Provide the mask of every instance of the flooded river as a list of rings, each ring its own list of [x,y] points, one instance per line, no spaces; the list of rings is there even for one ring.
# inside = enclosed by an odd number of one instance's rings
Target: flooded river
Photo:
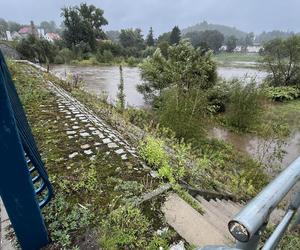
[[[211,133],[212,137],[223,140],[230,143],[240,150],[248,153],[258,160],[268,165],[271,163],[272,165],[276,165],[280,168],[284,168],[293,162],[296,158],[300,156],[300,131],[298,130],[293,131],[290,136],[283,141],[271,140],[273,139],[266,140],[250,135],[240,135],[221,128],[214,128]],[[281,153],[281,157],[279,158],[276,156]]]
[[[102,93],[106,93],[109,102],[114,103],[116,98],[120,81],[119,67],[115,66],[100,67],[98,66],[89,66],[85,67],[81,66],[56,65],[51,68],[52,72],[64,77],[69,74],[77,74],[84,80],[84,88],[89,92],[99,95]],[[272,141],[264,141],[261,139],[249,136],[242,136],[220,129],[214,129],[213,136],[231,143],[239,149],[249,153],[256,158],[263,161],[269,161],[273,154],[278,150],[276,142]],[[124,67],[123,71],[126,99],[127,106],[141,107],[146,106],[143,97],[136,89],[137,84],[141,83],[140,70],[135,67]],[[261,82],[266,75],[266,73],[250,68],[242,68],[220,67],[219,66],[218,71],[219,76],[228,80],[235,78],[244,78],[248,80],[255,77],[258,82]],[[282,145],[282,150],[286,151],[286,153],[283,157],[281,165],[283,167],[287,166],[300,155],[300,131],[293,133],[289,139],[287,139],[286,144]]]
[[[51,67],[51,71],[54,73],[64,77],[68,74],[77,74],[84,80],[84,88],[88,91],[98,95],[104,92],[107,94],[109,103],[114,103],[116,98],[120,81],[119,67],[115,66],[81,66],[59,65],[55,65]],[[136,89],[137,84],[141,84],[140,70],[135,67],[124,67],[123,71],[126,99],[126,103],[131,106],[138,107],[143,107],[145,104],[143,97]],[[218,67],[218,72],[219,76],[228,80],[234,78],[246,78],[247,81],[254,76],[260,83],[267,73],[252,69],[244,68]]]

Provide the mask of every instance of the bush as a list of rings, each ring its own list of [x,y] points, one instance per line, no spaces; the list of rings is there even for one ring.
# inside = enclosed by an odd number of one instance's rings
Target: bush
[[[139,148],[139,152],[142,159],[146,161],[150,166],[155,168],[156,169],[157,169],[165,165],[168,165],[168,161],[169,161],[168,157],[165,151],[164,150],[164,145],[163,141],[153,138],[155,137],[148,136],[145,141],[140,144]]]
[[[300,80],[300,36],[291,36],[290,38],[284,39],[277,38],[266,43],[261,53],[264,59],[262,60],[264,68],[270,73],[268,77],[269,81],[272,86],[299,86]]]
[[[141,61],[142,60],[137,58],[130,56],[132,57],[130,57],[126,59],[126,64],[127,62],[128,66],[133,67],[137,66]]]
[[[285,100],[292,100],[300,97],[300,91],[298,88],[289,86],[284,86],[280,87],[268,87],[264,89],[266,96],[271,99],[275,101],[279,101],[281,102]]]
[[[57,52],[57,48],[52,44],[46,40],[44,39],[38,39],[32,35],[25,39],[22,39],[16,46],[17,51],[21,54],[23,58],[33,61],[33,60],[37,60],[41,63],[46,63],[53,62]]]
[[[217,83],[212,89],[208,90],[208,98],[207,96],[208,102],[208,108],[210,113],[214,114],[218,113],[225,112],[226,108],[227,103],[228,105],[229,97],[230,87],[225,81],[223,82]]]
[[[54,59],[54,63],[57,64],[64,64],[65,63],[64,58],[60,55],[56,55]]]
[[[230,126],[242,131],[247,131],[251,129],[259,120],[262,109],[262,91],[258,88],[253,80],[249,83],[245,83],[235,80],[232,84],[230,91],[229,98],[229,102],[226,114],[227,122]]]
[[[99,54],[103,54],[104,51],[110,51],[113,55],[114,56],[122,56],[124,54],[122,46],[120,44],[113,42],[109,40],[103,40],[99,42],[97,47],[98,49],[97,51],[101,53]]]
[[[74,57],[73,53],[70,49],[66,48],[63,48],[63,49],[59,51],[59,56],[63,58],[63,63],[70,63],[70,62]]]
[[[114,57],[111,51],[107,50],[105,50],[102,52],[99,50],[98,49],[96,56],[96,60],[101,63],[109,63],[113,61]]]
[[[205,134],[206,123],[207,117],[206,118],[207,108],[207,100],[200,90],[193,90],[181,92],[180,90],[174,88],[166,91],[162,95],[161,102],[158,104],[159,106],[158,112],[159,116],[159,121],[162,126],[169,128],[175,132],[177,138],[183,138],[187,140],[197,140]]]

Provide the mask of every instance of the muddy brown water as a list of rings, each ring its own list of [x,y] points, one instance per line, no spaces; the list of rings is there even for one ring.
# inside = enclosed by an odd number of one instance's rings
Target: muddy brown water
[[[52,72],[65,78],[69,74],[78,74],[84,82],[84,88],[90,92],[98,95],[102,93],[106,93],[108,97],[108,101],[111,103],[115,102],[118,91],[118,86],[120,82],[119,66],[81,66],[59,65],[52,65],[51,70]],[[137,91],[136,86],[142,82],[140,75],[140,70],[136,67],[123,67],[123,72],[125,91],[127,105],[140,108],[146,105],[142,94]],[[235,78],[245,78],[246,81],[254,77],[260,83],[267,73],[254,69],[246,68],[222,67],[218,67],[218,72],[219,76],[228,80]]]
[[[242,135],[231,132],[225,129],[219,128],[214,128],[211,133],[212,137],[223,140],[230,143],[240,150],[248,153],[257,159],[267,164],[277,165],[280,169],[286,167],[292,163],[296,158],[300,156],[300,131],[296,130],[292,132],[290,136],[282,143],[278,143],[278,141],[272,140],[266,140],[250,135]],[[282,157],[278,158],[273,154],[282,150]]]

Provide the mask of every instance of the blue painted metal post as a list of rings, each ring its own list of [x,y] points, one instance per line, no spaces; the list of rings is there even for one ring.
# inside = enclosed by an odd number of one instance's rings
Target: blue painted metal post
[[[48,235],[35,194],[34,189],[27,165],[22,144],[14,115],[5,84],[3,74],[3,69],[0,64],[0,194],[17,237],[19,243],[23,250],[37,250],[44,246],[49,242]]]

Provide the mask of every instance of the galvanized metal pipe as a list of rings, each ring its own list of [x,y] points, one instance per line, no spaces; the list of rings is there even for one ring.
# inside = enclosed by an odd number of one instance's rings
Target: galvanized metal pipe
[[[291,210],[290,208],[282,220],[278,225],[270,237],[266,242],[263,247],[262,250],[273,250],[277,248],[278,243],[282,237],[289,225],[289,224],[293,217],[295,213],[295,210]]]
[[[300,178],[300,157],[299,157],[277,177],[262,190],[253,200],[249,202],[247,206],[236,215],[233,220],[230,221],[228,225],[230,233],[239,241],[244,242],[248,241],[259,231],[263,224],[267,221],[270,214],[279,203],[286,195],[292,188]]]

